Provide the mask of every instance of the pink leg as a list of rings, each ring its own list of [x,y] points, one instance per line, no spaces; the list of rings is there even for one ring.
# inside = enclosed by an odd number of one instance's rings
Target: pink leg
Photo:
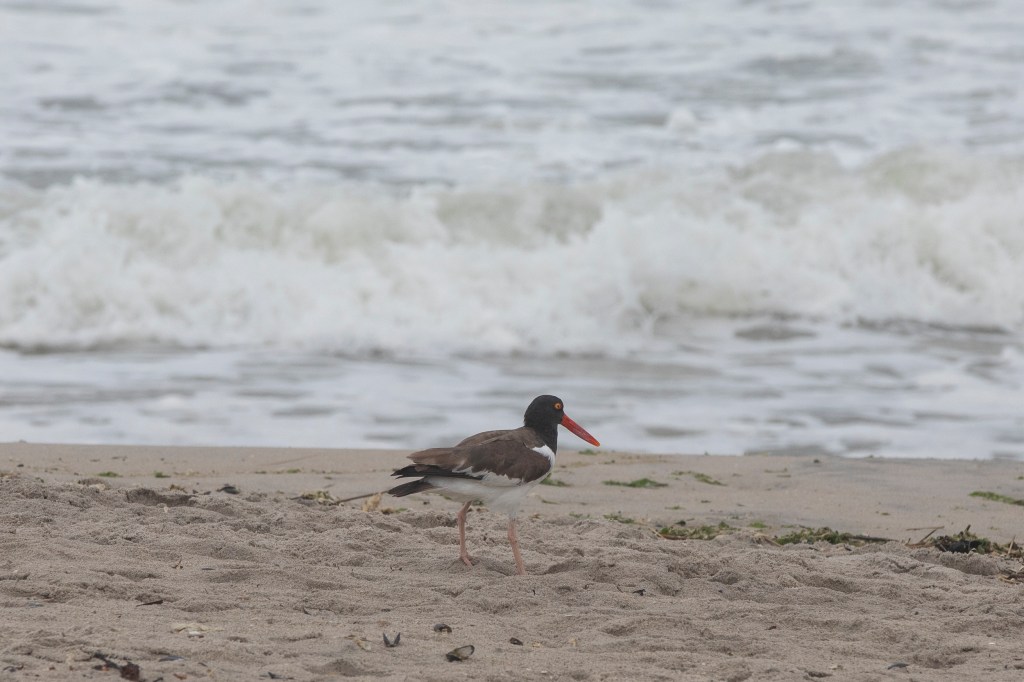
[[[457,514],[457,523],[459,532],[460,546],[460,558],[465,565],[469,566],[473,566],[472,560],[468,553],[466,543],[465,532],[466,516],[471,503],[467,501]]]
[[[525,568],[519,547],[516,529],[516,520],[513,516],[509,522],[508,533],[508,537],[513,553],[516,565],[516,571],[518,575],[525,575]]]

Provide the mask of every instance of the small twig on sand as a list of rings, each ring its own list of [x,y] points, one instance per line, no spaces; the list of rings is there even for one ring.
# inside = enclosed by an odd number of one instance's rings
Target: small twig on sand
[[[923,543],[932,535],[939,530],[943,529],[945,526],[940,526],[936,527],[909,528],[905,530],[912,531],[928,530],[931,531],[915,544],[919,545]]]
[[[382,495],[383,491],[381,492],[375,492],[357,496],[344,499],[337,500],[336,503],[339,504],[371,497],[375,495]]]
[[[883,537],[857,534],[858,535],[851,535],[850,538],[851,539],[864,542],[879,543],[892,542],[892,539]]]

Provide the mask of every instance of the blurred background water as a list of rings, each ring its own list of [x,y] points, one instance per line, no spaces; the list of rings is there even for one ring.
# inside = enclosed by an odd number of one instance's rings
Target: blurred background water
[[[514,426],[533,395],[550,392],[564,397],[570,413],[611,448],[658,452],[786,452],[891,457],[1024,458],[1024,16],[1012,0],[811,3],[794,1],[441,2],[0,0],[0,356],[0,439],[65,442],[427,447],[487,428]]]

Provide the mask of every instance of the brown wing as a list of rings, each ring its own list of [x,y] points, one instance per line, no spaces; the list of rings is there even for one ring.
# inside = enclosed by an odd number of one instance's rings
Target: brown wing
[[[468,437],[460,442],[457,447],[481,444],[498,437],[504,436],[506,434],[510,433],[510,430],[493,430],[479,433],[472,436]]]
[[[495,435],[480,442],[473,442],[484,433],[467,440],[472,444],[446,448],[436,448],[409,454],[414,464],[394,472],[393,476],[433,476],[471,478],[497,484],[518,485],[536,480],[546,475],[551,469],[551,459],[533,449],[545,446],[544,441],[531,429],[523,428],[501,432],[486,432]]]

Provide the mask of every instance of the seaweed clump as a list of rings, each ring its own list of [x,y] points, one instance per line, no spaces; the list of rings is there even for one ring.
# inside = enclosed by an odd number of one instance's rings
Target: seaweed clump
[[[775,537],[774,542],[780,545],[793,544],[812,544],[816,542],[826,542],[830,544],[845,544],[859,546],[871,543],[887,543],[891,539],[837,531],[828,527],[822,527],[817,529],[805,528],[800,528],[787,534]]]
[[[965,553],[993,554],[1011,558],[1024,559],[1024,549],[1013,540],[1007,545],[1003,545],[984,537],[979,536],[970,531],[970,524],[964,530],[952,536],[948,535],[925,539],[913,546],[922,547],[932,547],[942,552]]]
[[[729,534],[739,530],[723,521],[716,525],[706,525],[690,527],[678,525],[662,527],[658,531],[658,535],[663,538],[673,540],[710,540],[720,535]]]

